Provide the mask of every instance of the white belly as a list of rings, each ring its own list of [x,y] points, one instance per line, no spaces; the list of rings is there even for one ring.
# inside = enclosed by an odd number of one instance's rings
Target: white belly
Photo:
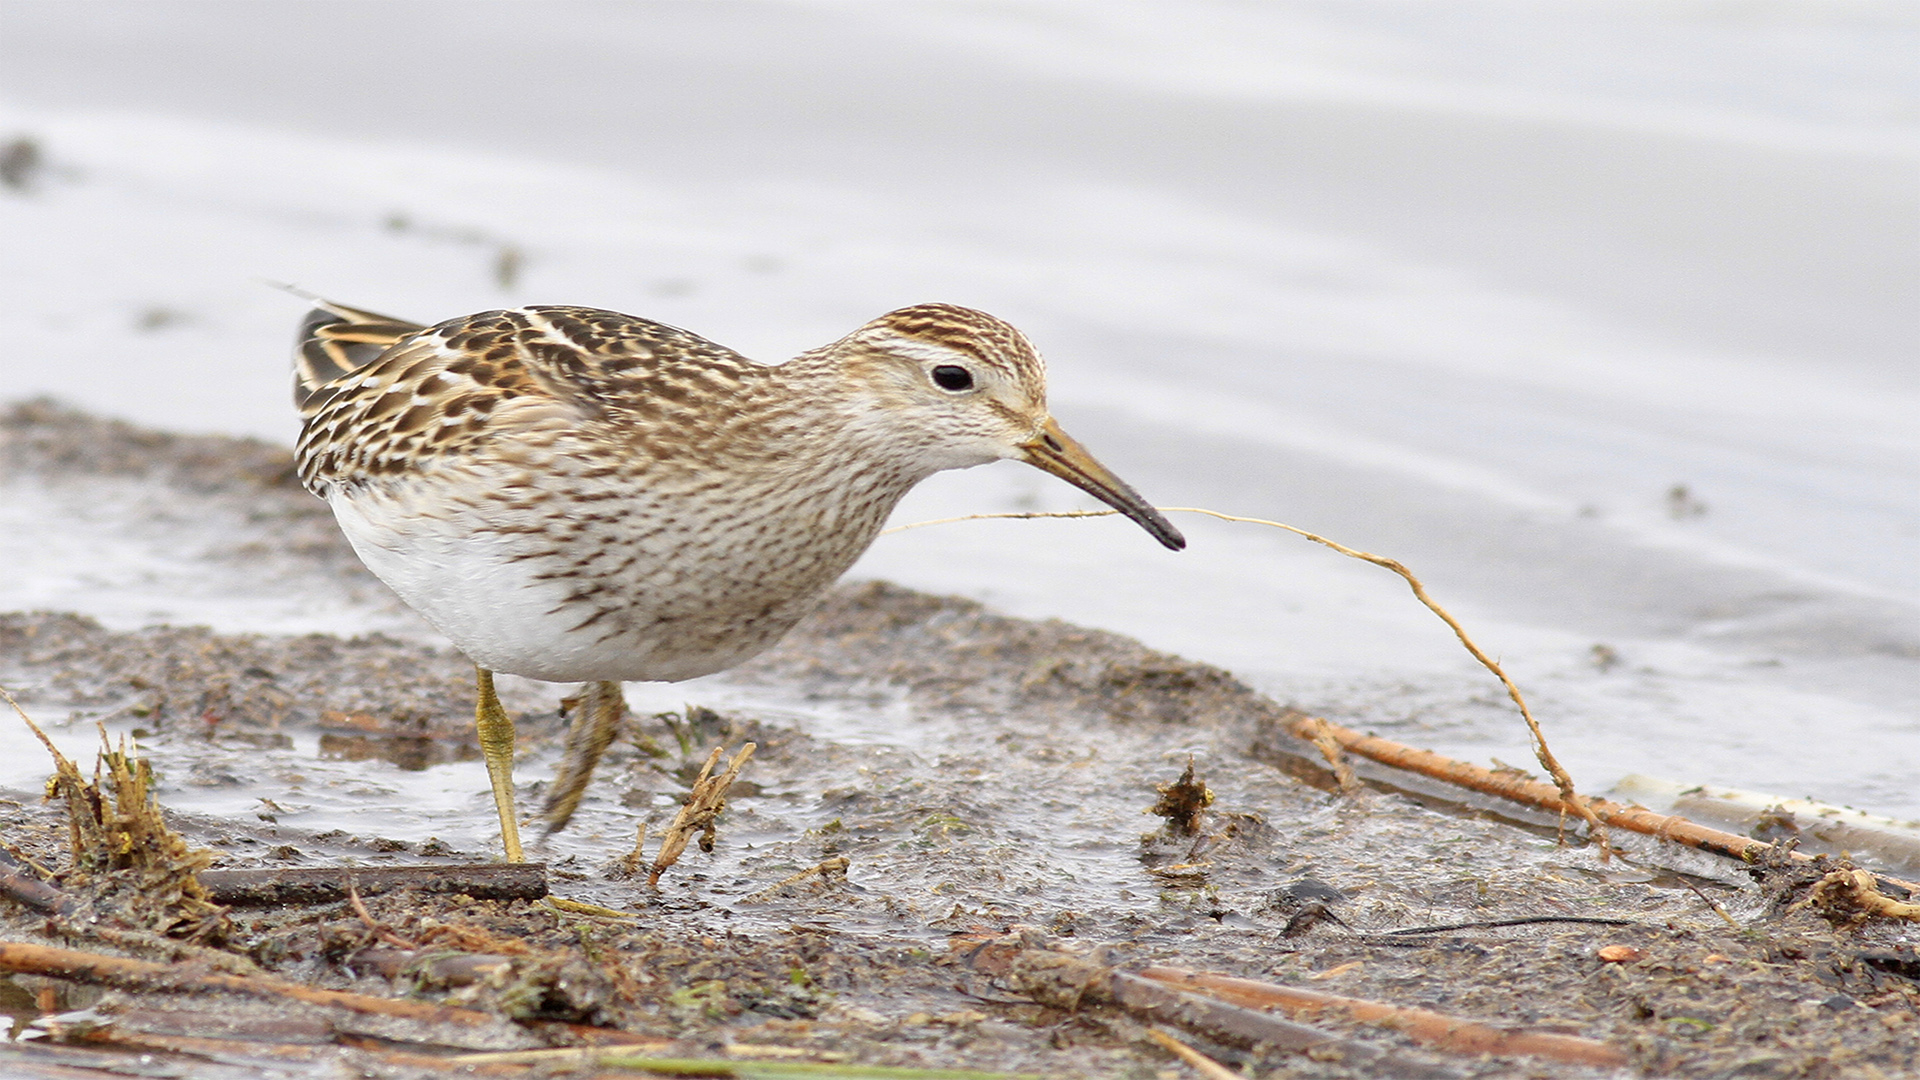
[[[792,506],[765,507],[733,500],[704,513],[645,495],[583,503],[553,532],[554,510],[517,511],[483,494],[466,503],[448,502],[441,487],[411,494],[406,486],[332,493],[328,500],[343,531],[367,567],[484,669],[551,681],[680,681],[728,668],[764,650],[788,630],[870,542],[893,500],[829,529],[792,528]],[[607,525],[581,525],[587,514],[608,519]]]

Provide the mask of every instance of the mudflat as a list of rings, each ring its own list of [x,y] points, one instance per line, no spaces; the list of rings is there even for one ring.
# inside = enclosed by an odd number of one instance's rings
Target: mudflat
[[[1329,789],[1281,732],[1292,711],[1224,673],[1098,630],[1004,618],[974,603],[871,582],[848,582],[775,650],[731,674],[681,687],[676,708],[636,709],[573,827],[534,850],[554,895],[630,914],[618,919],[434,887],[493,857],[485,785],[447,782],[477,775],[465,660],[398,615],[334,532],[325,508],[294,485],[285,450],[256,441],[150,432],[38,402],[0,416],[0,493],[31,491],[53,506],[115,507],[112,528],[207,531],[185,557],[219,580],[364,613],[375,634],[236,634],[195,627],[108,625],[71,611],[0,614],[0,680],[45,729],[88,737],[96,720],[152,768],[152,795],[184,842],[177,871],[362,868],[370,885],[345,898],[286,897],[192,912],[164,902],[165,859],[136,870],[74,847],[67,806],[24,788],[0,797],[0,828],[22,876],[54,891],[0,899],[0,1012],[15,1017],[0,1063],[11,1076],[119,1075],[166,1063],[205,1077],[439,1073],[456,1055],[602,1044],[655,1063],[707,1058],[706,1075],[917,1075],[915,1069],[1094,1077],[1180,1075],[1167,1036],[1249,1076],[1877,1076],[1910,1069],[1920,1030],[1920,962],[1913,925],[1811,900],[1827,865],[1741,863],[1638,837],[1607,858],[1577,832],[1484,804],[1382,788]],[[711,832],[649,885],[646,865],[710,752],[756,744]],[[563,688],[512,681],[502,691],[520,726],[522,790],[550,779],[565,726]],[[1267,999],[1212,996],[1164,969],[1181,969],[1399,1008],[1383,1017],[1353,1000],[1292,1013],[1318,1033],[1290,1033]],[[1409,1009],[1548,1039],[1462,1053]],[[155,968],[78,968],[71,952],[144,961]],[[529,1056],[475,1064],[510,1076],[554,1066]],[[406,886],[380,891],[372,871],[424,866]],[[362,999],[446,1007],[383,1010]]]

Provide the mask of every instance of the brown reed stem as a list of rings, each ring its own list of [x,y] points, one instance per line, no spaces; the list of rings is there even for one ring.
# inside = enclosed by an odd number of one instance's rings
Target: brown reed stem
[[[1554,813],[1566,813],[1563,797],[1554,786],[1511,771],[1495,771],[1432,752],[1350,729],[1306,714],[1294,713],[1273,722],[1275,726],[1307,743],[1319,738],[1332,738],[1344,752],[1473,791]],[[1795,863],[1814,864],[1818,857],[1793,849],[1707,827],[1680,817],[1595,797],[1585,803],[1609,826],[1700,849],[1754,864],[1782,854]],[[1881,883],[1912,893],[1920,893],[1920,884],[1879,873],[1873,876]]]

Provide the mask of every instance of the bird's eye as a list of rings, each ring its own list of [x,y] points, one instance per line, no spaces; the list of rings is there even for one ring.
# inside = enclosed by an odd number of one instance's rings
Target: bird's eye
[[[936,385],[946,390],[956,392],[971,389],[974,385],[973,377],[966,368],[955,365],[940,365],[932,369],[931,376]]]

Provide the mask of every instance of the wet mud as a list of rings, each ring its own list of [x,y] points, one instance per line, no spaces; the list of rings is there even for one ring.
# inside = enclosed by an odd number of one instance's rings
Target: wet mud
[[[1901,1076],[1920,1054],[1920,962],[1915,924],[1805,905],[1820,868],[1750,866],[1646,840],[1609,859],[1571,836],[1449,800],[1380,790],[1328,791],[1275,763],[1275,727],[1290,711],[1222,672],[1079,626],[1007,619],[968,601],[860,581],[843,585],[776,650],[726,676],[683,686],[673,709],[644,694],[570,829],[529,853],[548,862],[554,894],[632,914],[627,920],[558,912],[540,903],[401,889],[323,903],[234,906],[192,946],[87,906],[113,871],[76,866],[64,805],[27,789],[0,793],[4,846],[78,905],[57,913],[0,898],[0,940],[165,963],[171,984],[18,974],[0,978],[0,1013],[13,1016],[0,1064],[11,1076],[143,1074],[160,1060],[196,1076],[436,1075],[450,1053],[576,1045],[623,1033],[658,1057],[784,1060],[1075,1077],[1194,1075],[1148,1032],[1161,1029],[1249,1076]],[[47,728],[106,726],[151,763],[157,804],[215,868],[461,866],[495,858],[484,788],[461,803],[424,806],[412,786],[472,764],[471,668],[428,634],[228,634],[192,627],[109,628],[74,612],[0,614],[0,681]],[[287,471],[284,451],[257,442],[149,433],[36,403],[0,418],[0,494],[19,483],[119,497],[224,524],[186,558],[297,595],[370,596],[368,612],[392,611]],[[1147,1012],[1106,995],[1045,993],[1031,976],[1038,956],[1126,972],[1165,965],[1260,980],[1604,1043],[1617,1064],[1452,1053],[1338,1007],[1300,1018],[1335,1037],[1317,1048],[1290,1051],[1185,1014]],[[657,837],[713,747],[758,744],[713,834],[650,887],[628,857],[642,824]],[[501,686],[520,729],[519,797],[536,807],[564,737],[563,688],[516,681]],[[311,987],[456,1007],[438,1020],[365,1013],[285,996],[198,992],[181,981],[227,968]],[[986,946],[1017,950],[1019,963],[986,962]]]

